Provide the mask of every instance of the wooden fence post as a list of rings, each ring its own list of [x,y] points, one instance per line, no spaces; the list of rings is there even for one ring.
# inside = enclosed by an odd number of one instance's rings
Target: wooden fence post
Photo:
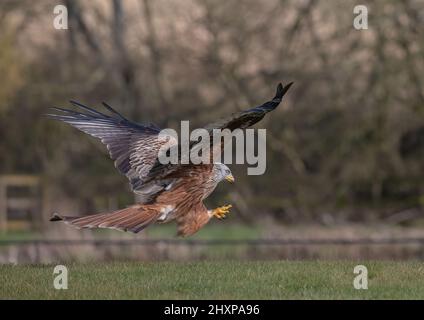
[[[3,183],[3,179],[0,179],[0,231],[2,232],[6,232],[7,230],[7,185]]]

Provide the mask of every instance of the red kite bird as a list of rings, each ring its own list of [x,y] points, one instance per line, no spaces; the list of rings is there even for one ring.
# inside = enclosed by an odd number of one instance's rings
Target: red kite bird
[[[95,214],[82,217],[73,217],[61,216],[55,212],[50,221],[62,221],[78,228],[108,228],[137,233],[151,224],[158,222],[162,223],[176,220],[179,235],[184,236],[192,235],[205,225],[213,217],[224,218],[232,205],[222,206],[209,211],[202,202],[211,194],[219,182],[225,179],[230,182],[234,181],[230,169],[222,163],[200,164],[172,164],[163,165],[158,160],[158,153],[161,147],[170,140],[159,138],[160,129],[153,125],[144,125],[135,123],[128,120],[104,102],[103,106],[111,112],[110,116],[99,112],[77,102],[71,101],[73,105],[82,109],[85,113],[59,108],[51,108],[62,113],[56,114],[47,114],[48,117],[65,122],[90,135],[100,139],[106,146],[118,170],[129,179],[132,191],[140,196],[140,202],[127,208],[108,213]],[[275,97],[262,105],[248,110],[236,113],[229,117],[207,126],[208,131],[212,136],[212,129],[244,129],[258,122],[269,112],[275,109],[280,103],[284,95],[293,83],[284,86],[280,83],[277,88]]]

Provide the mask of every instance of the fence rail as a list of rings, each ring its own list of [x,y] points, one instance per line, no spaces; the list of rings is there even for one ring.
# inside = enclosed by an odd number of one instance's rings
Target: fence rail
[[[25,221],[26,221],[34,227],[36,226],[38,222],[41,222],[43,209],[42,192],[41,178],[36,175],[0,175],[0,231],[8,231],[8,224],[12,221],[17,219],[9,214],[14,211],[18,211],[26,215]],[[16,196],[10,194],[11,189],[16,187],[25,189],[24,195]]]
[[[109,245],[113,246],[116,245],[120,246],[129,245],[140,245],[144,246],[165,244],[172,245],[207,246],[226,246],[224,245],[235,246],[245,245],[252,246],[277,246],[300,245],[316,246],[323,245],[413,245],[424,245],[424,237],[409,237],[407,238],[360,238],[352,239],[334,238],[325,239],[321,238],[315,239],[311,238],[305,239],[218,239],[209,240],[203,239],[195,239],[191,240],[187,239],[127,239],[123,240],[113,239],[35,239],[31,240],[27,239],[23,240],[0,240],[0,246],[8,246],[12,245],[16,246],[31,245],[44,245],[48,246],[55,245]]]
[[[424,260],[424,237],[404,237],[400,238],[315,238],[294,239],[292,238],[256,239],[116,239],[6,239],[0,240],[0,263],[49,263],[68,260],[77,261],[83,261],[92,259],[102,261],[121,259],[129,259],[150,261],[171,260],[187,260],[228,258],[233,259],[318,259],[380,259],[403,260],[407,259]],[[212,248],[220,248],[213,251]]]

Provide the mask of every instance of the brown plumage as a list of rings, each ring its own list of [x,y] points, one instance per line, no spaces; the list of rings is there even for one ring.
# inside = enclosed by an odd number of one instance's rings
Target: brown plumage
[[[130,207],[109,213],[94,214],[82,217],[68,217],[54,214],[50,221],[62,221],[78,228],[109,228],[136,233],[153,223],[162,223],[175,220],[178,226],[178,234],[182,236],[192,235],[205,225],[212,217],[223,218],[231,206],[223,206],[210,211],[203,205],[203,200],[211,194],[219,182],[223,180],[234,181],[230,169],[222,163],[196,165],[192,164],[172,164],[163,165],[158,160],[158,153],[162,146],[166,143],[168,147],[178,146],[174,137],[159,135],[160,129],[153,125],[147,125],[137,124],[126,119],[107,104],[102,104],[114,115],[108,116],[71,100],[72,104],[86,111],[85,113],[59,108],[52,108],[64,114],[47,114],[48,117],[68,123],[82,131],[99,139],[106,145],[111,157],[115,162],[116,168],[129,179],[133,192],[139,195],[140,202]],[[212,136],[212,129],[227,129],[246,128],[261,120],[265,114],[275,109],[279,104],[292,83],[283,87],[280,83],[274,98],[260,106],[233,115],[227,119],[219,121],[206,127]],[[191,144],[190,148],[194,148],[196,144]]]

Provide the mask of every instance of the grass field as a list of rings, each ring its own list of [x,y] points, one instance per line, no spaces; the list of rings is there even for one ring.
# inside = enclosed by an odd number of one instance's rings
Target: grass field
[[[0,265],[0,299],[19,299],[408,299],[424,299],[424,264],[416,262],[401,263],[387,262],[364,262],[368,269],[368,290],[357,290],[353,288],[353,269],[357,262],[318,262],[268,261],[246,262],[227,261],[221,262],[206,261],[202,262],[177,263],[173,262],[149,263],[126,262],[97,264],[68,264],[69,277],[67,290],[57,290],[53,288],[53,265]]]

